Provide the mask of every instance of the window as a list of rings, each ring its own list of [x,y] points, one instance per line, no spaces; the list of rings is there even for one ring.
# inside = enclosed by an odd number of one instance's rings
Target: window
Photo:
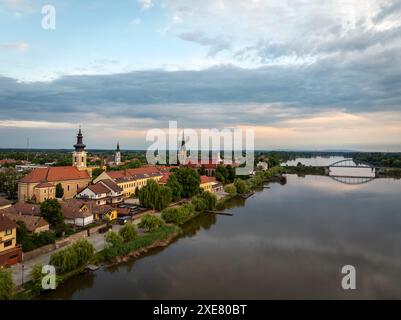
[[[7,236],[12,234],[12,229],[9,229],[5,231],[5,235]]]
[[[74,157],[74,161],[76,164],[77,160],[77,157]]]
[[[4,244],[4,248],[8,247],[12,245],[12,240],[7,240],[9,241],[5,241]]]
[[[84,157],[82,157],[81,160],[81,162],[84,162]]]
[[[70,186],[68,184],[67,189],[67,191],[70,191]]]

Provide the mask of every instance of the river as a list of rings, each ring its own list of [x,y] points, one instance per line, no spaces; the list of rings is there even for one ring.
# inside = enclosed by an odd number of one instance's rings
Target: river
[[[246,201],[235,199],[227,203],[228,209],[234,216],[206,215],[199,217],[185,226],[185,234],[169,246],[152,252],[141,258],[110,268],[102,268],[95,272],[83,274],[71,279],[50,294],[44,295],[45,299],[281,299],[320,299],[401,298],[401,196],[401,181],[390,179],[377,179],[365,184],[349,185],[338,182],[329,177],[288,175],[287,185],[271,184],[271,189],[262,189]],[[356,268],[357,290],[346,291],[341,288],[341,268],[345,265],[352,265]]]

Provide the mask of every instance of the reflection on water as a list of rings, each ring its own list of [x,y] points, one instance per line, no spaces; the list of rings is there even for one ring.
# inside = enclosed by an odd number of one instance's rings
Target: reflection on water
[[[237,199],[228,203],[229,210],[235,216],[203,215],[184,227],[184,235],[167,248],[154,251],[142,258],[108,269],[101,269],[92,274],[76,277],[45,298],[70,299],[274,299],[310,299],[401,298],[401,214],[399,210],[401,203],[401,180],[377,179],[368,184],[360,185],[344,185],[334,181],[329,177],[315,176],[299,177],[289,174],[287,185],[271,184],[271,189],[263,189],[245,202]],[[348,264],[355,265],[357,272],[357,291],[345,291],[341,289],[341,267]]]

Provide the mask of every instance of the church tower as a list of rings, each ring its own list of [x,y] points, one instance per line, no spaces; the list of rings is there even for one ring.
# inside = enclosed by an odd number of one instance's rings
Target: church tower
[[[73,166],[77,168],[79,170],[87,170],[87,152],[85,151],[85,147],[86,147],[83,143],[83,136],[80,127],[77,137],[77,142],[74,146],[75,150],[73,153]]]
[[[187,153],[185,137],[184,130],[183,133],[181,145],[178,156],[179,164],[182,166],[187,164],[187,160],[188,153]]]
[[[117,146],[115,153],[114,161],[116,165],[119,165],[121,162],[121,155],[119,143],[118,141]]]

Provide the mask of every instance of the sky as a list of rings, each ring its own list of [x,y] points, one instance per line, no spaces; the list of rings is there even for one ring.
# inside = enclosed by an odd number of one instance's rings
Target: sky
[[[116,1],[96,0],[0,0],[0,148],[24,148],[28,137],[32,148],[72,148],[78,127],[82,127],[87,148],[113,149],[119,140],[122,149],[142,149],[151,145],[145,138],[147,131],[156,128],[167,128],[170,120],[177,120],[179,127],[196,129],[207,128],[253,128],[255,132],[255,147],[259,149],[304,149],[313,150],[340,149],[370,151],[401,151],[401,0],[147,0],[122,0]],[[42,28],[43,5],[52,5],[56,11],[55,30]]]

